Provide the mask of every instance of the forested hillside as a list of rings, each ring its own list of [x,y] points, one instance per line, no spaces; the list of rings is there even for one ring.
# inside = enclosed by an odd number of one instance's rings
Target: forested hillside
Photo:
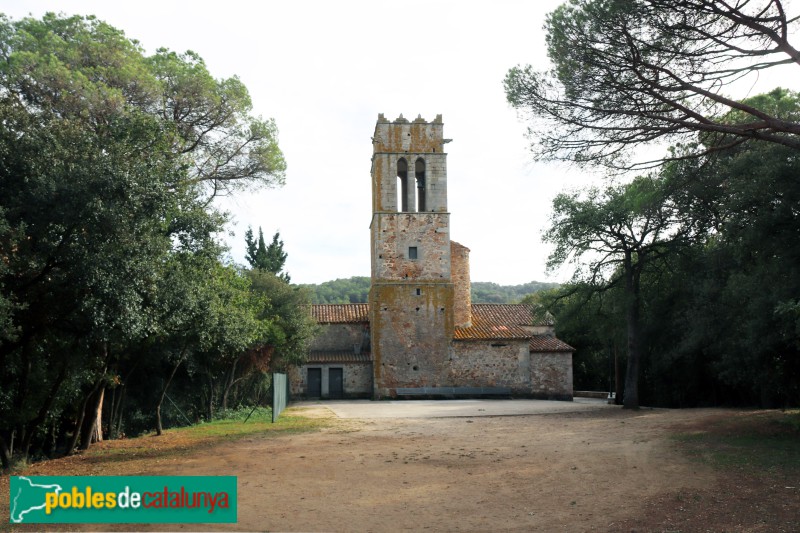
[[[368,301],[370,278],[357,276],[345,279],[338,279],[318,284],[301,285],[311,291],[313,303],[364,303]],[[525,284],[504,286],[491,282],[473,282],[471,288],[472,299],[473,303],[516,303],[526,296],[540,291],[555,288],[559,284],[533,281]]]
[[[473,282],[471,285],[471,295],[473,303],[518,303],[526,296],[542,291],[558,287],[560,284],[554,283],[532,281],[528,283],[519,285],[501,285],[491,282]]]

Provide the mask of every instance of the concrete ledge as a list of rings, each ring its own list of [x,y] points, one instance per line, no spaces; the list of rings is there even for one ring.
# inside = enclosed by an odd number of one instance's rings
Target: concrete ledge
[[[397,396],[425,396],[429,397],[438,396],[511,396],[512,392],[511,388],[505,387],[416,387],[414,388],[396,388],[395,392]]]
[[[573,394],[574,397],[590,398],[603,399],[607,399],[609,394],[608,392],[600,391],[574,391]]]
[[[546,392],[535,392],[525,396],[531,399],[553,401],[572,402],[574,398],[573,394],[560,393]]]

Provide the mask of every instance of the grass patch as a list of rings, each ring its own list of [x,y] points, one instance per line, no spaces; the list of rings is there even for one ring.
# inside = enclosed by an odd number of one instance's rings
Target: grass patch
[[[237,408],[219,411],[215,413],[214,420],[232,420],[236,421],[263,420],[270,421],[272,416],[272,411],[271,407],[263,407],[259,406],[254,408],[243,406]]]
[[[309,418],[299,415],[290,408],[285,411],[276,423],[271,423],[271,417],[253,415],[246,423],[239,417],[215,420],[211,422],[166,430],[162,436],[156,436],[153,432],[137,438],[106,441],[92,447],[81,455],[86,462],[99,467],[104,465],[107,467],[144,460],[158,460],[174,458],[195,450],[250,437],[266,437],[315,431],[330,425],[330,420],[322,418]]]
[[[276,423],[272,424],[270,420],[252,418],[246,423],[237,419],[226,419],[174,429],[173,432],[200,440],[212,439],[217,440],[223,440],[253,435],[266,434],[294,433],[317,430],[330,424],[324,419],[316,419],[293,415],[285,411]]]
[[[761,412],[739,413],[714,420],[702,428],[693,427],[690,431],[677,434],[673,438],[682,444],[689,456],[722,469],[737,469],[749,472],[796,474],[800,474],[800,412],[796,411],[781,412],[777,411]]]

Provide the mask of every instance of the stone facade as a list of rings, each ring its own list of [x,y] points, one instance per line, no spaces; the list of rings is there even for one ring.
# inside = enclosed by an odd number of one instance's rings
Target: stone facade
[[[454,287],[454,319],[455,327],[460,328],[471,327],[471,283],[469,267],[469,254],[470,250],[466,247],[454,241],[451,241],[451,277]]]
[[[531,394],[534,398],[553,400],[572,400],[573,394],[572,351],[563,352],[547,352],[541,353],[531,352],[531,383],[532,387]]]
[[[369,329],[368,324],[362,323],[329,324],[321,324],[319,332],[310,345],[311,352],[352,351],[357,354],[369,350]]]
[[[393,395],[397,388],[447,385],[449,347],[453,336],[454,296],[450,265],[449,214],[447,210],[446,156],[443,150],[442,123],[440,115],[430,124],[420,117],[411,122],[401,117],[391,123],[380,115],[373,136],[372,178],[373,194],[373,215],[370,227],[372,251],[370,306],[371,342],[374,365],[374,395],[379,398]]]
[[[372,346],[375,380],[375,393],[377,397],[393,396],[392,390],[401,387],[441,386],[447,383],[447,368],[449,347],[452,339],[452,284],[426,284],[418,283],[410,286],[406,284],[373,284],[370,295]]]
[[[373,214],[424,211],[426,212],[447,212],[446,157],[444,153],[443,123],[439,114],[431,124],[420,118],[410,122],[401,116],[397,120],[390,122],[381,114],[378,119],[373,137],[372,182]],[[418,158],[424,161],[424,182],[422,188],[425,193],[425,209],[419,209],[417,189],[419,184],[416,175]],[[402,179],[399,175],[398,163],[401,158],[405,161],[407,175]],[[405,196],[402,185],[403,179],[406,181]],[[406,209],[402,209],[403,199],[405,197]]]
[[[572,348],[554,337],[552,320],[538,316],[530,305],[471,304],[470,294],[469,249],[450,240],[450,214],[447,210],[447,171],[441,114],[430,123],[419,117],[411,122],[401,116],[392,122],[380,114],[374,131],[371,172],[373,213],[370,226],[371,266],[371,286],[368,304],[314,305],[311,311],[323,328],[311,346],[307,364],[291,373],[292,392],[295,396],[318,397],[366,397],[381,398],[413,395],[416,390],[435,396],[439,389],[451,397],[458,389],[524,397],[572,400]]]
[[[372,233],[372,276],[374,280],[382,282],[415,280],[435,282],[450,281],[450,262],[449,215],[442,213],[385,213],[374,217],[371,227]]]
[[[455,341],[452,348],[451,371],[452,381],[462,386],[473,387],[502,387],[511,389],[512,395],[525,396],[531,393],[530,356],[527,339],[516,339],[503,341],[493,340]]]
[[[372,365],[369,360],[359,362],[339,363],[335,362],[327,363],[308,363],[301,368],[294,367],[289,371],[290,391],[292,397],[328,399],[367,398],[372,397]],[[341,395],[337,394],[331,394],[331,370],[341,370],[343,376],[342,391]],[[321,380],[319,395],[309,393],[308,384],[309,371],[319,370]]]

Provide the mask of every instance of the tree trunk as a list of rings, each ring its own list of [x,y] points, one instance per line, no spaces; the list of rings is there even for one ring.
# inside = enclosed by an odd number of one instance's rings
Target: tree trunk
[[[631,252],[626,252],[624,263],[627,304],[626,318],[627,326],[628,356],[623,405],[624,409],[639,409],[638,387],[640,354],[639,341],[639,283],[638,266],[632,264]]]
[[[83,425],[86,407],[88,403],[90,395],[87,395],[83,401],[78,412],[78,418],[75,425],[74,432],[67,447],[66,454],[71,455],[77,446],[80,437],[81,429]]]
[[[124,435],[122,431],[122,423],[124,412],[124,405],[126,397],[126,393],[127,389],[123,388],[121,393],[116,416],[116,428],[111,428],[114,429],[114,438],[117,439],[122,436],[124,439]]]
[[[90,392],[85,396],[80,408],[78,418],[75,426],[75,430],[67,449],[67,455],[71,455],[78,444],[79,440],[81,444],[80,449],[88,449],[90,442],[91,434],[94,428],[95,419],[91,416],[96,412],[96,405],[92,400],[96,401],[98,391],[102,384],[104,378],[100,377],[95,384]],[[87,421],[87,417],[92,417],[91,421]],[[89,405],[94,406],[90,409]]]
[[[237,365],[240,358],[237,358],[232,364],[227,378],[225,387],[223,392],[222,401],[222,410],[225,411],[228,407],[228,403],[230,392],[236,384],[243,380],[247,376],[240,376],[239,378],[235,378],[236,370]]]
[[[99,346],[103,353],[104,359],[103,365],[92,388],[84,398],[80,410],[74,433],[67,448],[67,455],[72,454],[80,438],[80,449],[85,450],[90,446],[92,436],[97,422],[98,400],[102,406],[102,400],[105,383],[106,375],[110,361],[109,356],[108,344],[102,341]]]
[[[616,343],[614,345],[614,369],[615,391],[615,405],[622,405],[623,394],[623,384],[621,367],[619,359],[619,355]]]
[[[127,382],[138,365],[138,360],[137,360],[119,385],[113,389],[110,420],[108,427],[108,438],[115,439],[119,437],[121,428],[123,408],[122,408],[124,400],[126,396],[126,386]]]
[[[179,359],[173,367],[171,372],[163,388],[158,402],[156,408],[156,430],[157,436],[161,436],[163,432],[161,413],[161,407],[166,396],[167,390],[177,371],[177,370],[185,358],[186,349],[185,347]]]
[[[102,400],[104,396],[104,392],[105,388],[102,384],[102,378],[98,382],[88,401],[85,403],[85,411],[80,429],[80,444],[79,449],[84,450],[88,449],[91,444],[96,441],[98,430],[98,417],[101,413]]]
[[[33,347],[33,339],[29,339],[21,345],[20,354],[21,358],[20,363],[20,373],[17,382],[18,386],[16,395],[13,406],[13,412],[20,416],[24,411],[24,407],[27,403],[29,381],[32,364],[31,360]],[[32,437],[28,429],[31,423],[30,421],[27,422],[22,419],[18,419],[15,429],[22,445],[19,447],[22,451],[23,460],[27,459],[29,443]],[[12,438],[11,449],[11,454],[13,454],[13,440]]]
[[[161,414],[161,405],[162,401],[160,400],[157,405],[155,410],[156,420],[156,432],[157,436],[161,436],[163,434],[163,430]]]
[[[92,442],[103,442],[103,432],[102,415],[103,411],[104,397],[105,387],[100,389],[100,397],[98,403],[96,414],[96,421],[94,433],[92,437]]]
[[[32,439],[39,425],[45,421],[50,411],[62,384],[67,376],[68,370],[68,361],[64,360],[58,375],[54,381],[46,398],[39,410],[36,417],[27,423],[23,432],[20,448],[22,452],[23,459],[27,460]]]
[[[49,426],[46,437],[44,445],[42,449],[44,455],[52,459],[55,454],[57,441],[57,425],[54,419]]]
[[[17,413],[21,412],[24,406],[27,402],[27,392],[29,383],[29,379],[32,363],[31,361],[32,341],[28,341],[23,344],[20,353],[21,357],[20,366],[21,371],[16,383],[18,383],[17,394],[14,404],[14,408]]]
[[[238,358],[233,361],[233,362],[227,374],[222,397],[221,407],[222,411],[226,411],[228,407],[228,399],[229,393],[232,387],[235,382],[235,375]]]
[[[213,377],[209,374],[209,391],[208,398],[207,415],[207,419],[209,422],[213,420],[213,410],[214,388],[214,382]]]
[[[11,464],[11,456],[9,448],[4,439],[1,433],[0,435],[0,466],[2,466],[3,471],[9,471]]]
[[[116,420],[117,406],[118,399],[117,394],[118,389],[119,385],[112,388],[111,397],[109,400],[110,405],[107,411],[109,413],[108,430],[108,439],[113,439],[114,428]]]

